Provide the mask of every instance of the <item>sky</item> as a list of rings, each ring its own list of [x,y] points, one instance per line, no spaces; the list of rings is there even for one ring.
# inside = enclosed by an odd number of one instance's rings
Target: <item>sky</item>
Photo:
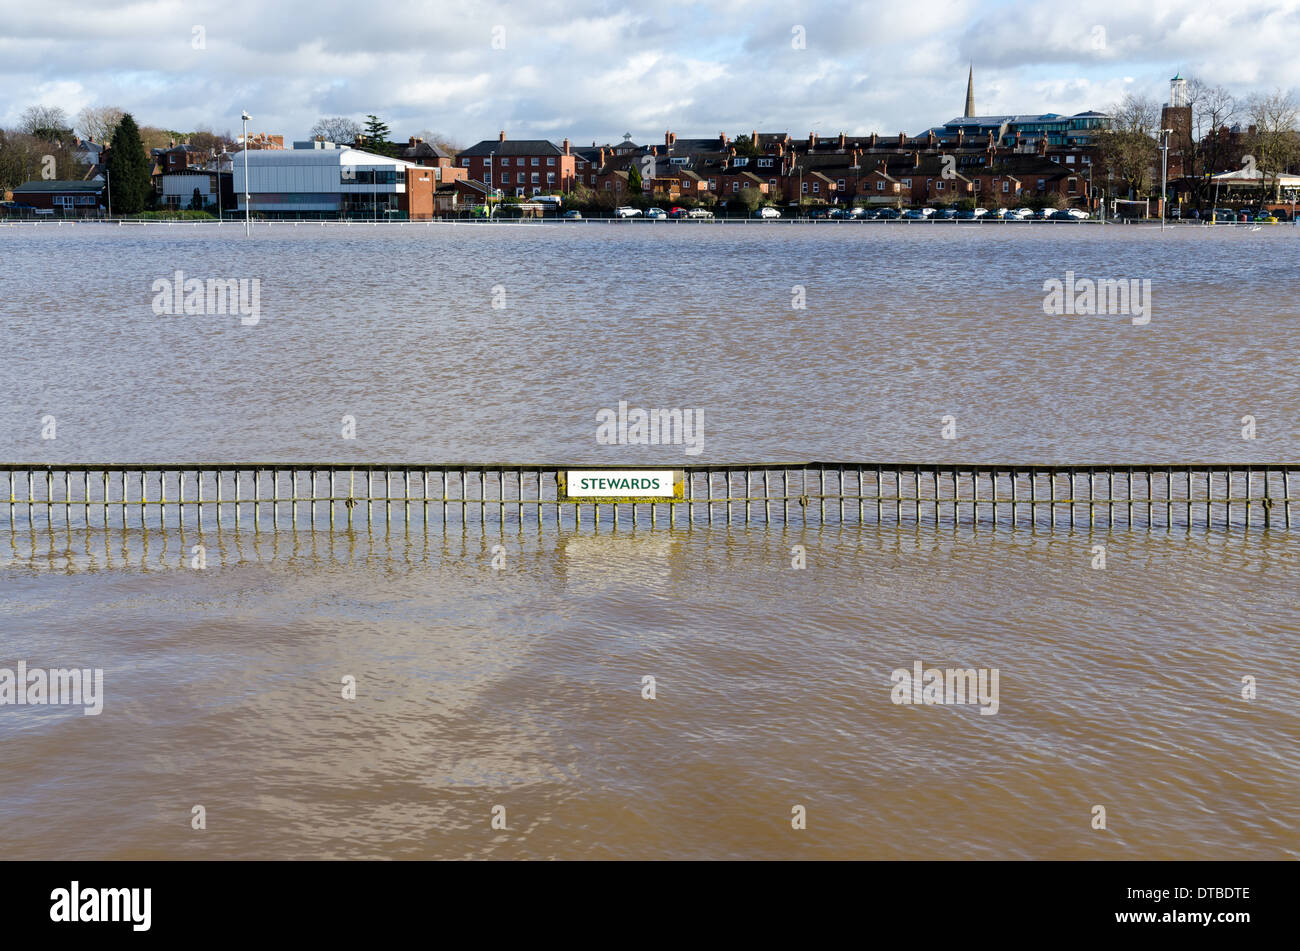
[[[614,3],[583,0],[446,3],[412,0],[145,0],[52,0],[44,4],[0,0],[0,125],[12,126],[27,105],[59,105],[72,116],[86,105],[119,105],[143,124],[184,131],[202,128],[239,134],[241,109],[254,116],[249,130],[303,139],[320,116],[377,114],[389,124],[394,141],[429,129],[466,146],[505,130],[510,137],[593,142],[659,142],[669,129],[686,138],[764,132],[830,135],[913,134],[962,114],[968,66],[974,65],[977,114],[1103,111],[1130,91],[1164,102],[1174,72],[1226,86],[1240,96],[1280,89],[1300,92],[1300,0],[1146,0],[1080,0],[1070,3],[1017,0],[930,0],[913,9],[897,2],[829,0]]]

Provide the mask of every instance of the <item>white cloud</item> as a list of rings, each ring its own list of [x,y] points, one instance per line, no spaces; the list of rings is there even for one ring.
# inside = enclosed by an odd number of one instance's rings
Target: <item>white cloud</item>
[[[886,0],[716,0],[704,4],[667,0],[651,5],[585,0],[542,0],[431,7],[422,0],[326,0],[270,4],[260,0],[166,0],[140,3],[62,0],[54,10],[28,5],[7,14],[0,50],[0,122],[10,124],[33,101],[61,105],[71,113],[90,103],[121,104],[142,123],[180,129],[234,127],[241,107],[255,114],[258,129],[301,138],[320,115],[377,113],[399,137],[431,127],[471,143],[505,128],[511,133],[610,142],[629,129],[638,141],[659,141],[666,127],[685,135],[746,132],[753,127],[796,134],[919,131],[962,112],[967,63],[975,62],[977,110],[985,113],[1072,112],[1105,107],[1130,88],[1161,98],[1174,70],[1228,85],[1240,94],[1300,86],[1300,0],[1235,0],[1231,7],[1202,0],[1158,0],[1135,7],[1127,0],[1081,0],[1067,8],[1040,0],[938,0],[914,12]],[[807,30],[807,50],[791,48],[791,26]],[[205,27],[206,49],[192,48],[193,26]],[[505,28],[506,49],[492,49],[493,28]]]

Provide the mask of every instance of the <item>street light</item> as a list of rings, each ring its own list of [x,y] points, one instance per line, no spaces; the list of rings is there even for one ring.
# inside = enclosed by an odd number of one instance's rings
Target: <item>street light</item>
[[[242,111],[244,156],[245,186],[246,236],[251,235],[251,216],[250,211],[251,195],[249,189],[248,157],[249,143],[247,129],[247,123],[252,118],[246,111]]]
[[[1160,146],[1162,154],[1162,193],[1160,202],[1161,206],[1161,231],[1165,230],[1167,195],[1167,173],[1168,137],[1175,131],[1171,129],[1161,129],[1160,133],[1162,137],[1162,145]]]

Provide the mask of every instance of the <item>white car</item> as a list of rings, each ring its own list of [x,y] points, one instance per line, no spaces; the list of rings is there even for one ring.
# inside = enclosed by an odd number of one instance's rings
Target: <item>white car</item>
[[[978,218],[986,216],[989,214],[988,208],[978,207],[974,209],[975,218]]]
[[[1077,220],[1085,220],[1091,217],[1088,213],[1080,209],[1072,208],[1066,210],[1067,214],[1071,217]]]
[[[781,214],[779,210],[770,206],[765,206],[755,210],[754,217],[765,219],[777,219],[781,218]]]
[[[660,208],[652,207],[645,212],[645,217],[653,219],[667,219],[667,212]]]
[[[614,216],[618,218],[628,218],[642,215],[641,210],[628,206],[619,206],[614,211]]]
[[[687,214],[687,218],[698,219],[713,219],[714,215],[712,212],[702,208],[692,208]]]

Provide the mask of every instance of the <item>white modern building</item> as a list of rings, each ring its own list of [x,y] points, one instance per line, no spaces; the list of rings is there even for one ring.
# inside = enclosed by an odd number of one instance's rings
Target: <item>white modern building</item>
[[[243,215],[245,192],[251,195],[251,211],[254,216],[281,217],[311,217],[336,215],[380,219],[403,212],[407,207],[407,170],[421,168],[412,163],[322,141],[294,142],[294,149],[240,151],[231,156],[234,190],[238,214]],[[247,158],[249,188],[245,188],[245,154]]]

